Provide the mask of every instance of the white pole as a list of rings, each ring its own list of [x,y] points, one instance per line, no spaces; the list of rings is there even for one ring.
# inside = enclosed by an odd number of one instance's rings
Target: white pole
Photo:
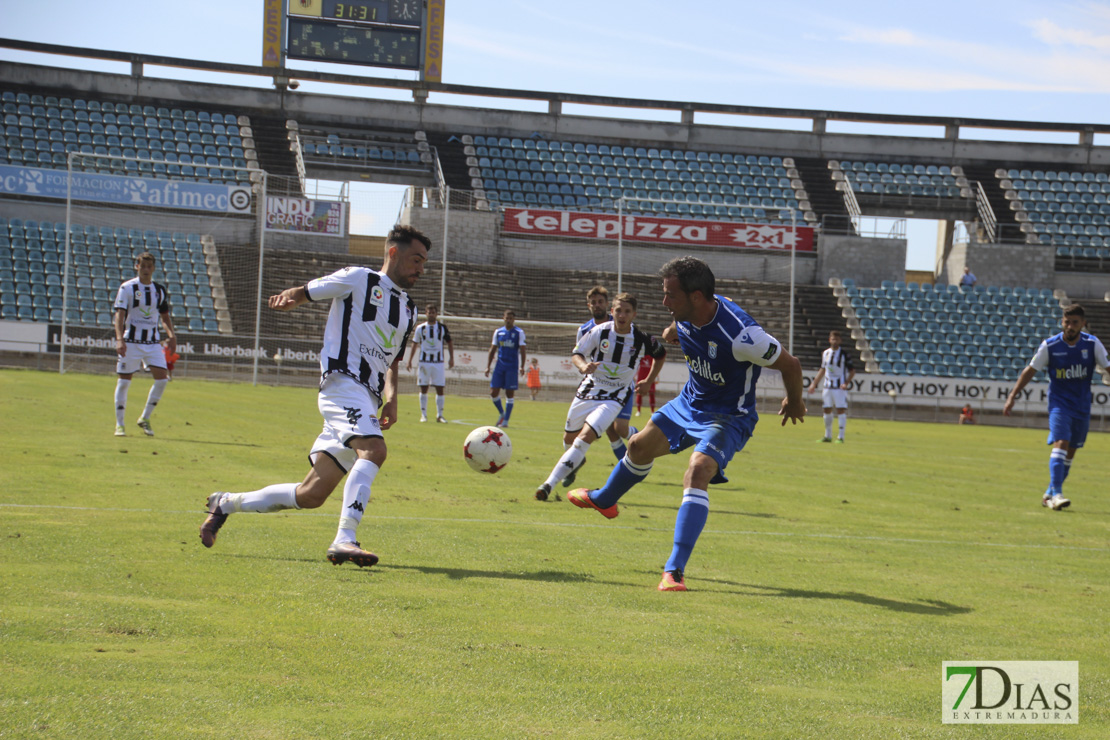
[[[617,200],[618,212],[618,245],[617,264],[618,278],[617,293],[622,293],[623,263],[623,205],[625,201],[625,196],[623,195]]]
[[[67,322],[68,308],[71,237],[70,233],[72,216],[71,212],[72,198],[72,169],[75,152],[70,152],[67,157],[67,184],[65,248],[63,274],[63,301],[62,318],[59,342],[60,347],[59,358],[59,373],[64,375],[65,369],[64,364],[67,333]]]
[[[258,209],[259,251],[257,279],[256,304],[256,315],[254,335],[254,345],[252,369],[252,385],[257,385],[257,381],[259,362],[260,336],[260,327],[262,307],[264,252],[267,179],[266,171],[261,171],[261,180],[259,184],[259,195],[255,202]]]
[[[795,314],[795,271],[796,239],[797,235],[796,228],[796,210],[791,208],[791,249],[790,272],[790,302],[789,319],[788,352],[794,354],[793,342],[794,338]]]
[[[450,186],[445,184],[446,201],[444,205],[444,220],[442,244],[441,271],[439,310],[441,314],[446,314],[445,298],[446,294],[446,284],[447,252],[449,236],[450,188]]]

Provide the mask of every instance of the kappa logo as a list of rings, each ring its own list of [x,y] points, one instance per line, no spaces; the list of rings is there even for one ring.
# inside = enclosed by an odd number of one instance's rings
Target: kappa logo
[[[364,507],[361,502],[355,500],[348,508],[364,513]]]
[[[361,409],[350,407],[343,407],[347,414],[347,420],[351,425],[355,425],[362,418]]]

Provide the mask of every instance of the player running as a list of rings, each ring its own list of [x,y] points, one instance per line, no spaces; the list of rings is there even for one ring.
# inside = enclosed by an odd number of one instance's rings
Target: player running
[[[397,421],[397,377],[399,361],[415,324],[416,308],[406,292],[423,273],[431,242],[424,234],[409,226],[397,226],[387,235],[385,263],[381,272],[362,267],[348,267],[269,297],[268,305],[272,310],[288,311],[312,301],[331,300],[320,357],[321,375],[318,407],[324,419],[323,429],[309,451],[311,468],[302,483],[283,483],[244,493],[213,492],[207,499],[208,516],[199,529],[204,547],[211,547],[231,512],[270,513],[288,509],[320,508],[346,474],[341,513],[336,537],[327,551],[327,559],[336,565],[349,561],[360,567],[375,565],[379,556],[362,549],[355,536],[370,497],[372,485],[388,453],[382,433]]]
[[[1040,370],[1047,370],[1049,382],[1048,400],[1049,420],[1048,444],[1052,445],[1049,463],[1049,485],[1042,497],[1042,505],[1055,511],[1067,508],[1072,502],[1062,495],[1062,486],[1067,477],[1077,450],[1084,446],[1089,427],[1092,399],[1091,384],[1094,379],[1096,367],[1104,371],[1109,367],[1106,348],[1098,338],[1082,330],[1086,325],[1084,309],[1077,303],[1063,309],[1062,331],[1042,341],[1028,366],[1024,368],[1004,403],[1003,414],[1010,415],[1018,395]]]
[[[644,429],[632,437],[626,457],[615,467],[604,486],[596,490],[578,488],[567,496],[577,507],[592,508],[611,520],[620,514],[616,503],[625,493],[647,476],[656,458],[694,447],[683,480],[683,494],[675,525],[672,551],[657,589],[664,591],[685,591],[684,570],[708,516],[708,484],[728,482],[723,473],[732,456],[746,445],[758,420],[755,389],[763,366],[780,371],[786,392],[780,411],[783,422],[805,420],[801,364],[734,302],[715,293],[715,277],[706,263],[692,257],[681,257],[666,263],[659,272],[663,282],[663,303],[676,321],[677,337],[687,361],[690,376],[679,396],[657,411]]]
[[[629,293],[619,293],[612,302],[613,319],[596,325],[577,342],[570,360],[584,377],[568,410],[564,438],[566,450],[546,480],[535,490],[535,499],[546,501],[554,485],[581,466],[589,446],[600,436],[600,431],[608,428],[637,388],[645,388],[654,382],[662,368],[666,352],[657,341],[634,326],[637,302]],[[636,384],[635,373],[641,356],[652,357],[652,366],[648,377]]]

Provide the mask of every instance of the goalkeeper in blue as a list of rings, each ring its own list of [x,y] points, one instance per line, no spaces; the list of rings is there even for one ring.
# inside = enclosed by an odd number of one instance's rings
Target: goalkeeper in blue
[[[715,292],[715,277],[707,264],[691,256],[673,259],[661,268],[663,303],[676,322],[663,336],[672,337],[675,332],[688,364],[689,378],[680,395],[653,414],[647,426],[630,439],[628,452],[599,490],[575,489],[567,498],[580,508],[593,508],[609,519],[619,516],[617,501],[650,472],[654,459],[694,447],[683,480],[683,494],[675,525],[673,547],[658,587],[659,591],[686,591],[684,571],[709,514],[708,485],[728,482],[724,472],[731,458],[745,446],[758,420],[755,389],[763,367],[780,371],[786,394],[781,406],[782,423],[804,421],[803,381],[800,363],[739,306]]]
[[[1005,403],[1003,413],[1009,416],[1021,392],[1039,371],[1046,370],[1049,382],[1048,397],[1049,425],[1048,444],[1052,446],[1049,463],[1049,485],[1042,497],[1042,506],[1055,510],[1067,508],[1072,502],[1063,496],[1062,488],[1077,450],[1084,446],[1089,427],[1092,399],[1091,384],[1094,379],[1096,367],[1106,371],[1108,364],[1107,350],[1098,338],[1083,331],[1086,325],[1085,312],[1080,304],[1072,304],[1063,310],[1062,331],[1042,342],[1027,367],[1023,369]]]

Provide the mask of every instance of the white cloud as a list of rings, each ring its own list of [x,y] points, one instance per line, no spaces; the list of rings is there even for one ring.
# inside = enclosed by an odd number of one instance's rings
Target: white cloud
[[[1067,46],[1091,48],[1103,52],[1110,52],[1110,34],[1097,34],[1087,29],[1071,28],[1065,28],[1050,20],[1042,18],[1032,21],[1029,25],[1038,39],[1050,45],[1057,46]]]

